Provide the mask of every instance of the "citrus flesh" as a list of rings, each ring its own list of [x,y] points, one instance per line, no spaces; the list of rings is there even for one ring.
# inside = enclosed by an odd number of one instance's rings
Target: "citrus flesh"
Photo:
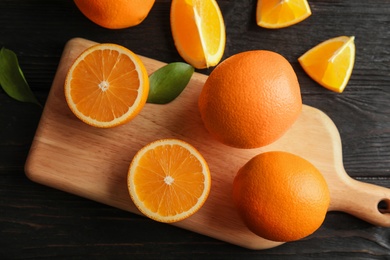
[[[162,139],[151,143],[140,149],[134,157],[131,163],[128,174],[128,188],[132,200],[141,213],[150,218],[160,222],[170,223],[179,221],[189,217],[199,210],[205,202],[208,196],[211,185],[211,178],[208,166],[201,154],[191,145],[181,140],[175,139]]]
[[[173,0],[171,4],[170,18],[171,30],[176,48],[179,53],[184,60],[196,68],[201,69],[217,65],[221,59],[223,55],[225,47],[226,37],[225,27],[223,17],[219,7],[215,0]]]
[[[298,58],[299,63],[307,74],[320,85],[330,90],[338,93],[342,93],[347,85],[351,76],[354,65],[355,55],[355,50],[354,37],[342,36],[330,39],[323,42],[314,47]]]
[[[257,24],[262,27],[271,29],[275,29],[287,27],[298,23],[306,19],[311,15],[311,10],[307,0],[258,0],[257,4],[256,15]]]
[[[148,95],[149,87],[149,81],[147,72],[142,62],[136,54],[124,47],[116,44],[97,44],[85,50],[74,62],[70,68],[66,76],[64,89],[67,103],[72,112],[81,120],[86,123],[96,127],[107,128],[123,124],[134,118],[141,110],[145,104]]]
[[[274,241],[283,242],[293,241],[301,239],[315,232],[322,224],[325,218],[330,202],[330,195],[328,186],[325,179],[313,164],[301,157],[287,152],[272,151],[257,155],[244,165],[238,172],[234,179],[233,186],[233,200],[239,214],[243,221],[250,230],[263,238]]]

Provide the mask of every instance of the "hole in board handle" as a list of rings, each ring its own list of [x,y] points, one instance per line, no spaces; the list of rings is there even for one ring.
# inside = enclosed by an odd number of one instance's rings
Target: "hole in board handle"
[[[390,200],[382,199],[384,200],[382,200],[378,203],[377,207],[380,213],[381,212],[382,214],[389,213],[390,213]]]

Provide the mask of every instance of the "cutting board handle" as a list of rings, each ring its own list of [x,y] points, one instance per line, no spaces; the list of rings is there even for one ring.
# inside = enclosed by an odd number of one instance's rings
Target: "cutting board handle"
[[[390,189],[383,187],[359,181],[349,177],[347,173],[339,174],[339,176],[344,176],[337,186],[333,187],[333,192],[338,194],[332,198],[337,198],[331,202],[331,210],[342,211],[348,213],[375,225],[386,227],[390,227]]]

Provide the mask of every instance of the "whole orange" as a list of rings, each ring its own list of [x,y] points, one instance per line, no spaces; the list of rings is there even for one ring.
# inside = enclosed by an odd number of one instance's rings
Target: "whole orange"
[[[299,83],[296,75],[291,65],[284,57],[277,53],[263,50],[254,50],[233,55],[222,62],[213,70],[204,85],[199,98],[199,109],[204,125],[213,137],[225,144],[239,148],[255,148],[267,145],[275,141],[283,135],[297,119],[302,109],[302,102]]]
[[[154,4],[155,0],[83,0],[74,0],[75,3],[79,10],[89,19],[93,22],[103,27],[111,29],[119,29],[134,26],[139,24],[146,18]]]
[[[301,157],[287,152],[265,152],[254,157],[239,170],[233,182],[233,200],[240,216],[251,231],[260,236],[268,240],[284,242],[297,240],[305,237],[316,231],[322,224],[325,218],[330,202],[330,194],[326,181],[322,175],[313,164]]]

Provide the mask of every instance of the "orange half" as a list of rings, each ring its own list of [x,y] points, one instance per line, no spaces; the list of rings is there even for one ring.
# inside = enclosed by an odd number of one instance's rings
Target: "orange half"
[[[275,29],[287,27],[298,23],[308,18],[311,14],[311,10],[307,0],[258,0],[257,5],[256,16],[257,24],[262,27],[271,29]]]
[[[206,200],[210,191],[211,181],[210,172],[207,163],[200,153],[191,145],[183,141],[176,139],[162,139],[151,143],[142,148],[134,157],[131,163],[128,174],[128,187],[131,198],[138,209],[146,216],[160,222],[170,223],[182,220],[190,216],[199,210]]]
[[[67,103],[72,112],[81,120],[86,123],[96,127],[107,128],[123,124],[134,118],[141,110],[146,102],[149,90],[149,81],[147,72],[142,62],[136,54],[122,46],[114,44],[97,44],[84,51],[74,62],[67,74],[65,82],[65,95]]]

